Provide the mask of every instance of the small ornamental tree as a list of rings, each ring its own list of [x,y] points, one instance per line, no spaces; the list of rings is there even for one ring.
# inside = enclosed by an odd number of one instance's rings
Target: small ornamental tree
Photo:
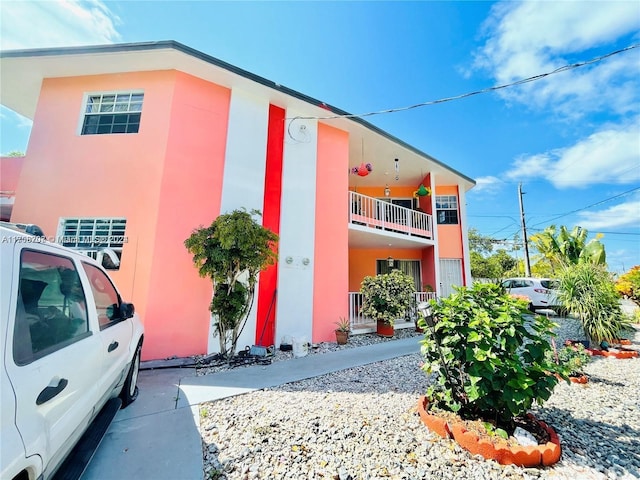
[[[396,269],[387,274],[365,277],[361,285],[361,291],[363,298],[362,313],[366,316],[393,325],[396,319],[402,317],[414,301],[415,286],[413,278],[399,270]]]
[[[554,324],[544,317],[538,316],[532,319],[527,313],[527,302],[505,294],[499,285],[477,283],[472,288],[460,287],[449,297],[431,302],[434,322],[427,323],[423,317],[418,323],[425,331],[421,349],[425,362],[422,368],[428,374],[436,374],[436,383],[428,388],[427,396],[436,407],[459,413],[462,418],[493,421],[505,427],[511,427],[514,418],[523,414],[536,402],[541,404],[549,398],[558,379],[550,373],[559,372],[559,366],[544,354],[551,349],[549,341]]]
[[[260,271],[275,263],[277,256],[274,248],[279,236],[256,222],[253,217],[260,216],[260,212],[256,210],[247,211],[243,209],[219,216],[210,226],[197,228],[184,243],[187,249],[193,256],[193,261],[201,276],[210,278],[213,284],[214,294],[210,306],[210,310],[214,317],[214,324],[219,338],[221,355],[229,359],[235,354],[238,338],[245,325],[253,303],[257,276]]]

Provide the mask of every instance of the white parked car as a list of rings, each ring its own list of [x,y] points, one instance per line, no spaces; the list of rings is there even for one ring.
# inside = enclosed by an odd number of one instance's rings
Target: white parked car
[[[557,303],[556,296],[556,292],[558,285],[558,281],[553,279],[543,278],[520,277],[506,279],[501,282],[502,287],[509,293],[525,296],[530,299],[529,310],[534,311],[537,309],[552,309],[557,311],[561,310]]]
[[[133,402],[138,394],[137,381],[144,330],[132,304],[124,302],[104,269],[94,260],[73,250],[48,242],[41,237],[24,233],[9,224],[1,223],[0,228],[0,269],[1,273],[0,334],[0,392],[1,396],[0,439],[0,478],[10,480],[47,480],[64,473],[66,479],[79,477],[103,435],[118,409]]]

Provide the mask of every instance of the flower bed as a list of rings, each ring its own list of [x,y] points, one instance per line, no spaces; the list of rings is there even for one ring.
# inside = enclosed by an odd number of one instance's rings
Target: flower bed
[[[545,423],[536,419],[531,414],[527,414],[527,419],[538,424],[548,435],[549,441],[536,446],[519,446],[498,437],[490,437],[484,438],[468,428],[463,421],[449,421],[436,415],[429,413],[429,400],[423,396],[418,403],[418,412],[422,421],[431,431],[444,438],[452,438],[463,448],[474,455],[478,454],[487,459],[493,460],[504,465],[512,464],[523,467],[549,466],[559,461],[562,452],[559,439],[555,431]]]

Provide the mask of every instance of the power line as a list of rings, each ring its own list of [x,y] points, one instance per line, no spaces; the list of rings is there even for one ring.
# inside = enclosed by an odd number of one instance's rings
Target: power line
[[[536,75],[505,84],[489,87],[479,90],[436,100],[424,102],[408,106],[388,109],[358,114],[337,114],[325,116],[299,116],[286,118],[289,120],[323,120],[343,118],[359,118],[389,113],[394,113],[413,109],[457,100],[477,95],[537,81],[549,76],[599,62],[605,59],[618,54],[640,47],[640,44],[634,44],[629,46],[594,58],[590,60],[565,65],[549,72]]]
[[[549,220],[531,225],[531,228],[545,223],[549,223],[560,218],[570,215],[607,202],[638,190],[640,190],[640,187],[637,187],[622,193],[605,199],[582,208],[574,210],[558,216],[554,217]]]

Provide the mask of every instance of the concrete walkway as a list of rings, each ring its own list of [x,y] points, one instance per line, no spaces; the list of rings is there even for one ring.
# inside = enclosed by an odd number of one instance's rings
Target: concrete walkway
[[[419,336],[323,354],[312,355],[272,364],[237,368],[205,376],[195,376],[195,368],[179,368],[144,370],[140,372],[139,381],[140,396],[131,406],[118,412],[87,470],[81,480],[139,479],[168,480],[197,480],[202,478],[202,448],[199,430],[199,403],[219,399],[339,371],[345,369],[419,352]]]

